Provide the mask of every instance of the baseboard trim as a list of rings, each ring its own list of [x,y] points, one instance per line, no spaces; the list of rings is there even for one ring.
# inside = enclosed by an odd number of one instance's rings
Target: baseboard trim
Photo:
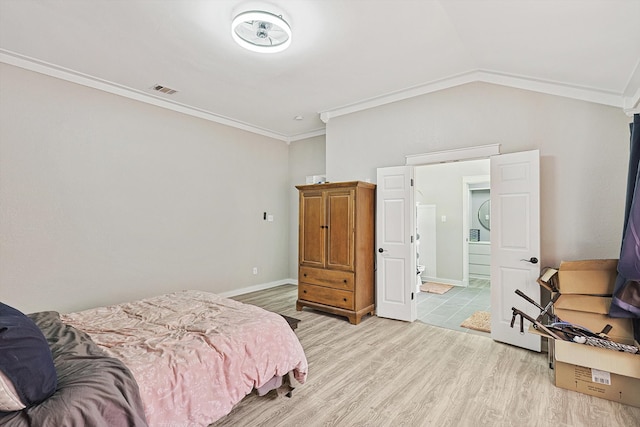
[[[297,286],[298,282],[296,279],[282,279],[277,281],[254,285],[217,294],[226,298],[236,296],[267,289],[287,284],[293,284]]]

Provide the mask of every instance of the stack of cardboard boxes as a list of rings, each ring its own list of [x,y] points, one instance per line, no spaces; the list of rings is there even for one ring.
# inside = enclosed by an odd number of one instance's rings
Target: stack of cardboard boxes
[[[558,291],[561,295],[553,306],[555,314],[560,320],[582,326],[596,333],[600,332],[609,324],[612,328],[607,334],[611,340],[623,344],[640,346],[634,341],[632,319],[610,318],[608,314],[617,273],[617,260],[587,260],[581,261],[562,262],[559,269],[546,271],[537,282],[554,293]],[[553,364],[555,372],[555,386],[631,405],[640,407],[640,355],[617,351],[566,341],[549,339],[549,350],[553,357]]]

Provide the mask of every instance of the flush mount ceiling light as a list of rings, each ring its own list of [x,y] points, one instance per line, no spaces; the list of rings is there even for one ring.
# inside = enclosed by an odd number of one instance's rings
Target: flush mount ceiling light
[[[265,53],[273,53],[285,50],[291,44],[291,29],[287,22],[280,16],[268,12],[260,11],[248,11],[240,14],[235,17],[232,23],[232,37],[239,45],[251,51]]]

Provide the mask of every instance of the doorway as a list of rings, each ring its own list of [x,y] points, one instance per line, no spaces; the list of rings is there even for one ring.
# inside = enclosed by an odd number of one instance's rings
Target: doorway
[[[477,311],[491,312],[490,279],[490,251],[489,230],[480,224],[477,211],[484,201],[489,198],[490,184],[490,161],[485,159],[416,166],[414,187],[417,217],[417,262],[419,277],[418,283],[425,283],[417,291],[417,319],[427,324],[465,332],[488,334],[461,327],[461,323]],[[432,212],[423,219],[421,212]]]
[[[498,144],[461,149],[407,156],[405,166],[377,168],[376,207],[376,308],[377,316],[412,322],[417,320],[416,276],[417,267],[415,243],[416,225],[414,179],[414,168],[421,165],[434,164],[484,158],[490,158],[491,194],[491,316],[491,339],[537,351],[541,350],[541,337],[534,334],[522,334],[510,325],[511,309],[522,299],[514,292],[519,289],[539,304],[541,291],[536,281],[541,271],[537,261],[540,257],[540,189],[539,184],[540,154],[537,150],[500,154]],[[528,314],[534,317],[538,314],[533,305]],[[442,184],[434,181],[433,186]],[[525,321],[524,328],[529,327]]]

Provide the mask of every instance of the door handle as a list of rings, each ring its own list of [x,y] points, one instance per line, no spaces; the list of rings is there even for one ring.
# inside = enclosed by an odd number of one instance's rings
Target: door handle
[[[530,262],[532,264],[537,264],[539,262],[538,258],[534,257],[529,258],[531,259],[521,259],[521,261]]]
[[[385,250],[383,248],[379,248],[378,251],[379,253],[383,253]]]

